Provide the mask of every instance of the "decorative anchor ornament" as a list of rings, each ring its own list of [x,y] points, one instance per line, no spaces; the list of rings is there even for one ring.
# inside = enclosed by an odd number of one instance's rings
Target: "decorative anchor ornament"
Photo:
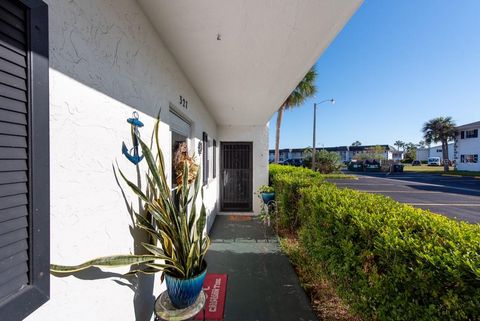
[[[138,113],[135,110],[132,115],[132,118],[127,118],[127,122],[131,124],[131,131],[133,146],[129,151],[124,142],[122,142],[122,152],[126,157],[129,161],[136,165],[145,157],[142,155],[140,156],[138,152],[138,145],[139,147],[138,137],[140,137],[140,132],[139,134],[138,128],[145,126],[139,119]]]

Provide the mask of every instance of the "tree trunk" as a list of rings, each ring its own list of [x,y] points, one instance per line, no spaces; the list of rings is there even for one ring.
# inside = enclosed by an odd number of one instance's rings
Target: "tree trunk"
[[[444,165],[444,171],[447,172],[449,171],[449,165],[448,158],[449,160],[448,150],[448,141],[442,141],[442,150]]]
[[[285,104],[282,104],[277,113],[276,130],[275,149],[275,163],[279,163],[279,150],[280,134],[280,130],[283,114],[285,108]]]

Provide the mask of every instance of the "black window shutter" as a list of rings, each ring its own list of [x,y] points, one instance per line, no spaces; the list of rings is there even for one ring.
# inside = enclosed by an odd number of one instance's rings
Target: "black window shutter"
[[[203,185],[207,185],[208,183],[209,172],[208,155],[208,136],[206,132],[203,132],[203,140],[202,138],[203,146],[202,148],[203,152]]]
[[[216,174],[217,160],[217,144],[216,140],[213,140],[213,178],[216,178]]]
[[[461,139],[464,139],[465,137],[465,131],[461,131]]]
[[[0,5],[0,315],[2,320],[21,320],[49,299],[49,157],[48,106],[48,13],[47,6],[42,1],[36,0],[27,1],[1,0]]]
[[[476,138],[478,137],[478,129],[476,129],[475,128],[473,137]]]

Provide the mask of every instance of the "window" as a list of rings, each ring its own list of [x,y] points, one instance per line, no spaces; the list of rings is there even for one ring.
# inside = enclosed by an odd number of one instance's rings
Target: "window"
[[[475,130],[469,130],[465,131],[465,134],[466,138],[477,138],[478,136],[478,129],[473,129]]]
[[[190,121],[188,121],[185,117],[180,114],[172,103],[170,103],[168,122],[170,126],[170,130],[173,132],[178,134],[186,138],[190,137],[191,127]]]
[[[215,139],[213,141],[213,178],[216,178],[216,174],[217,160],[217,143]]]
[[[478,154],[469,154],[467,155],[461,155],[461,163],[478,163]]]
[[[39,0],[22,1],[10,0],[1,0],[0,5],[0,18],[2,26],[0,30],[0,116],[0,194],[0,316],[9,320],[22,320],[47,301],[49,297],[49,255],[49,134],[48,65],[48,9],[45,3]]]
[[[441,149],[437,149],[436,151],[437,153],[441,153],[444,151]]]
[[[203,158],[202,156],[203,162],[203,185],[208,185],[209,169],[208,144],[208,136],[206,132],[203,132],[203,137],[202,141],[203,147],[202,145]]]
[[[460,132],[461,138],[462,139],[466,138],[465,137],[465,131],[462,131]]]

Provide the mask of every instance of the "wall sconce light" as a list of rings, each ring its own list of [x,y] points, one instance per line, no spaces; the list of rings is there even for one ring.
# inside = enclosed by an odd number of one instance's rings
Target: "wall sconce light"
[[[198,142],[198,148],[197,146],[198,154],[201,155],[203,148],[203,142],[199,141],[201,142]]]

